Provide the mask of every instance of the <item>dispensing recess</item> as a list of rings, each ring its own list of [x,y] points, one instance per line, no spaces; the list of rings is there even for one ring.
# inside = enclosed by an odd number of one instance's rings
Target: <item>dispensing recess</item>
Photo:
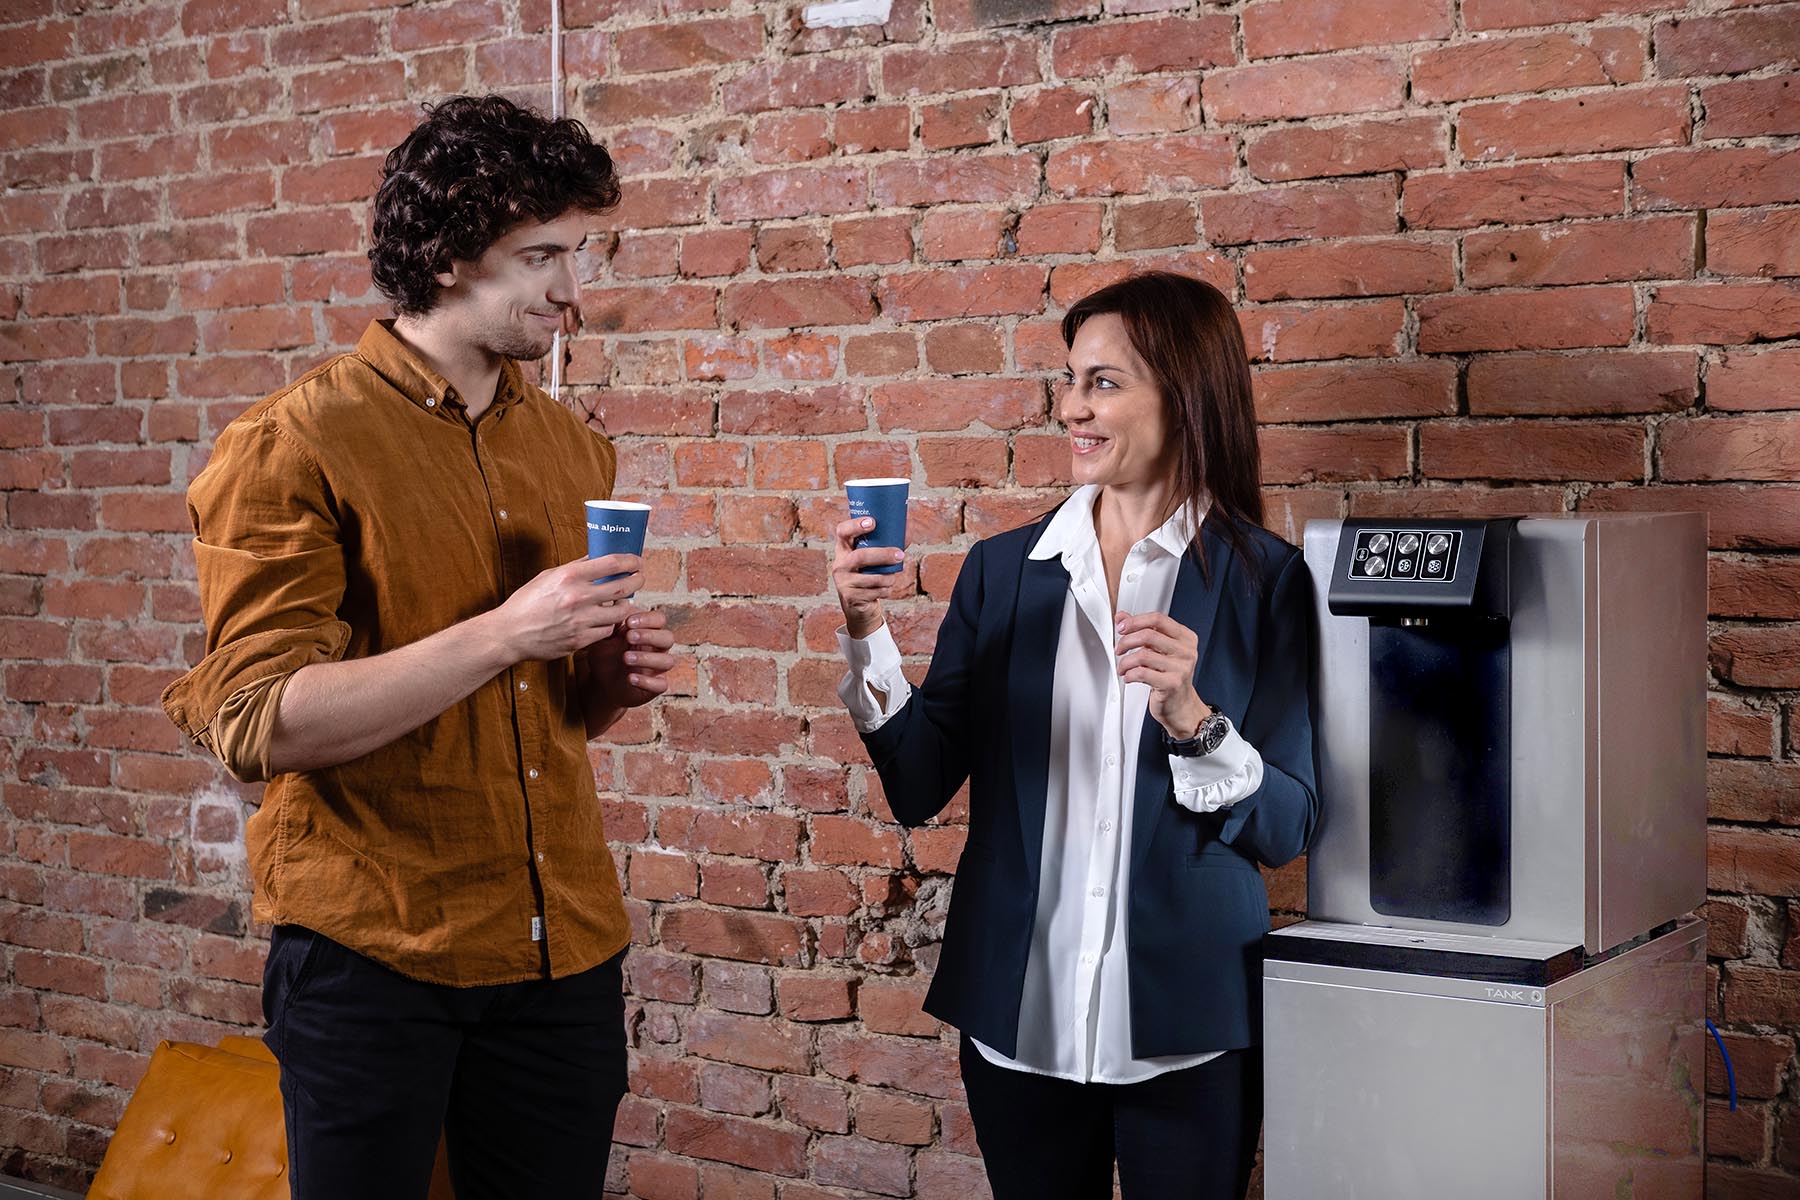
[[[1511,914],[1511,693],[1509,558],[1515,521],[1409,521],[1345,520],[1327,598],[1331,614],[1369,619],[1369,900],[1374,911],[1387,916],[1502,926]]]

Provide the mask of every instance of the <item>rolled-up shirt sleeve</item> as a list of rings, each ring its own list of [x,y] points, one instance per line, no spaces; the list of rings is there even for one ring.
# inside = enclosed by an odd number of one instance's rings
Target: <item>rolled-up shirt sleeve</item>
[[[902,672],[901,655],[886,623],[864,638],[854,639],[841,629],[838,634],[839,647],[849,668],[837,690],[859,732],[868,733],[878,729],[902,709],[911,693],[911,685]]]
[[[1233,726],[1214,753],[1199,757],[1169,756],[1177,803],[1195,812],[1212,812],[1229,807],[1261,787],[1264,773],[1264,765],[1261,755]]]
[[[189,488],[188,498],[202,614],[206,629],[205,655],[197,665],[167,688],[161,699],[167,716],[191,739],[221,756],[219,732],[268,738],[281,688],[270,686],[247,693],[251,685],[286,676],[307,665],[342,659],[350,639],[350,627],[338,614],[345,594],[346,568],[339,521],[326,480],[304,448],[269,417],[234,423],[221,434],[210,462]],[[249,763],[267,761],[266,747],[247,746],[234,737],[227,762],[235,771]],[[214,723],[235,695],[240,702],[226,713],[229,729],[213,730]],[[247,709],[250,723],[240,729]]]

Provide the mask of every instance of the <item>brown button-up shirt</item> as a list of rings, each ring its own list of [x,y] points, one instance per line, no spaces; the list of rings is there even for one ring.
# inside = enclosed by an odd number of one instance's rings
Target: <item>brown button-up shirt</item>
[[[207,642],[205,659],[164,693],[164,710],[187,735],[211,749],[214,722],[233,697],[266,704],[280,689],[254,685],[314,663],[382,654],[492,609],[541,570],[586,554],[584,499],[610,497],[617,461],[611,444],[505,364],[495,401],[472,425],[451,387],[378,322],[370,325],[355,352],[333,359],[232,421],[188,493]],[[589,760],[574,659],[517,664],[422,726],[377,751],[333,768],[276,775],[247,830],[256,920],[307,926],[413,978],[463,987],[582,972],[623,949],[630,933]]]

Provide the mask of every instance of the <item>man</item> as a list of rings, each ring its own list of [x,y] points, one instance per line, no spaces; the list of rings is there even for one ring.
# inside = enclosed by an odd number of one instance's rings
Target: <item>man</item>
[[[617,462],[612,445],[523,378],[518,362],[543,356],[577,303],[576,258],[589,217],[619,200],[612,162],[577,121],[546,119],[495,96],[445,101],[389,155],[375,205],[372,276],[399,316],[369,325],[358,346],[253,407],[221,434],[209,465],[188,489],[208,654],[163,696],[170,718],[241,778],[270,780],[247,830],[257,919],[275,925],[263,983],[268,1043],[280,1061],[294,1200],[424,1197],[442,1129],[459,1198],[600,1195],[615,1112],[626,1086],[621,961],[630,934],[585,747],[587,740],[666,689],[672,639],[661,614],[629,605],[642,580],[636,555],[585,561],[584,499],[610,497]]]

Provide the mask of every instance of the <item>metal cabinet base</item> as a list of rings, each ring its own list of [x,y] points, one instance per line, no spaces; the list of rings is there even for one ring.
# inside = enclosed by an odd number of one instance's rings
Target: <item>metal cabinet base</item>
[[[1577,1200],[1620,1195],[1699,1198],[1703,1190],[1705,925],[1688,917],[1660,937],[1593,965],[1577,967],[1564,947],[1480,937],[1304,923],[1270,936],[1264,971],[1266,1088],[1265,1193],[1269,1200],[1421,1200],[1546,1197]],[[1534,969],[1547,972],[1542,986],[1528,982]],[[1399,970],[1349,965],[1359,959]]]

